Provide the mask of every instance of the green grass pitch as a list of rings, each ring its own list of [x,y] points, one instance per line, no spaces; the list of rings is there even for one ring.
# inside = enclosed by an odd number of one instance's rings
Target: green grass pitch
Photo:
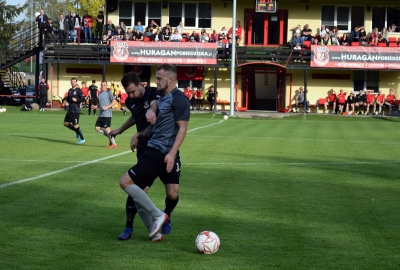
[[[7,112],[0,114],[0,232],[0,269],[258,269],[400,269],[400,120],[395,118],[348,117],[303,115],[281,119],[247,119],[231,118],[222,122],[222,115],[208,113],[192,115],[187,136],[181,149],[182,170],[179,203],[172,215],[173,230],[161,243],[153,243],[148,239],[146,230],[137,215],[135,222],[135,231],[131,240],[123,242],[117,240],[125,225],[125,194],[118,186],[119,177],[136,163],[136,155],[129,151],[129,142],[135,128],[117,137],[118,149],[107,149],[107,139],[94,131],[95,118],[83,111],[80,122],[86,141],[85,145],[76,145],[75,134],[63,126],[65,111],[21,112],[18,107],[7,107]],[[220,250],[214,255],[198,255],[193,244],[197,234],[204,230],[211,230],[219,235],[221,242]],[[162,210],[165,196],[164,188],[157,179],[148,194]],[[111,124],[115,129],[128,118],[116,110]]]

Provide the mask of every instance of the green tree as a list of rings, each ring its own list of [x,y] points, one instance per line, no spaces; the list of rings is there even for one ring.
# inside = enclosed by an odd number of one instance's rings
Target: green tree
[[[26,18],[30,18],[30,22],[35,20],[35,18],[34,14],[42,9],[44,10],[45,14],[54,21],[58,19],[60,14],[62,14],[66,15],[68,10],[68,8],[67,7],[71,5],[72,1],[70,0],[45,0],[47,1],[41,0],[27,0],[26,4],[29,8],[25,11]]]
[[[105,0],[71,0],[69,6],[69,10],[77,12],[80,16],[81,17],[83,16],[84,12],[84,11],[88,11],[88,14],[92,16],[94,20],[94,21],[98,14],[101,9],[104,13],[106,16],[104,8],[105,4]],[[94,22],[93,28],[94,30],[96,25]]]
[[[14,18],[15,18],[21,14],[26,7],[26,4],[22,6],[8,5],[7,5],[5,0],[0,0],[0,36],[1,40],[5,39],[9,40],[9,38],[13,35],[20,29],[22,21],[15,21]]]

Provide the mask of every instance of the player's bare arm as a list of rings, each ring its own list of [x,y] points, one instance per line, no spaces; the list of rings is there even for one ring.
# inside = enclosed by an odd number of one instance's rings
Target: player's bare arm
[[[109,110],[107,109],[111,108],[116,105],[117,101],[115,98],[108,106],[103,106],[102,109],[105,110]]]
[[[138,143],[138,139],[141,137],[151,137],[152,133],[152,130],[153,126],[151,125],[144,130],[140,132],[133,135],[131,139],[130,146],[132,151],[134,151],[135,150]]]
[[[119,134],[121,134],[128,129],[136,124],[136,122],[133,116],[131,115],[124,124],[122,124],[120,128],[114,129],[109,132],[109,136],[111,136],[115,137]]]
[[[178,125],[179,129],[174,143],[170,151],[165,157],[164,162],[167,164],[166,169],[169,174],[173,168],[174,164],[176,155],[179,149],[185,138],[187,133],[188,121],[182,121],[177,121],[176,124]]]

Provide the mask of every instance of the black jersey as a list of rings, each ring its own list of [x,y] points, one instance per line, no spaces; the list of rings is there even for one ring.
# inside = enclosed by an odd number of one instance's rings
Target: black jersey
[[[362,94],[363,95],[357,94],[356,96],[356,100],[357,102],[361,102],[365,103],[366,101],[366,95]]]
[[[66,100],[69,104],[69,112],[74,113],[80,113],[80,108],[81,104],[84,100],[84,97],[81,89],[77,87],[78,88],[72,89],[71,87],[68,91],[68,96]],[[76,101],[73,101],[72,98],[76,98]]]
[[[91,98],[97,98],[98,89],[97,86],[93,85],[90,85],[89,88]]]
[[[131,112],[134,119],[136,123],[137,132],[140,132],[146,129],[150,124],[146,119],[145,115],[150,106],[151,101],[158,100],[159,94],[156,88],[152,87],[145,87],[145,91],[143,97],[137,100],[129,97],[126,99],[125,104]],[[150,138],[139,138],[137,148],[146,148],[147,143]]]

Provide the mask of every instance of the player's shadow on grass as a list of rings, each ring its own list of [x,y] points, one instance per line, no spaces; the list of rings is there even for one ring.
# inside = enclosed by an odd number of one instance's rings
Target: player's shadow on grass
[[[42,137],[26,136],[20,135],[16,135],[14,136],[19,137],[33,139],[43,140],[45,141],[57,143],[61,143],[71,145],[76,145],[76,141],[69,141],[61,140],[51,139]],[[95,147],[104,148],[104,146],[96,145],[90,145],[91,147]]]

